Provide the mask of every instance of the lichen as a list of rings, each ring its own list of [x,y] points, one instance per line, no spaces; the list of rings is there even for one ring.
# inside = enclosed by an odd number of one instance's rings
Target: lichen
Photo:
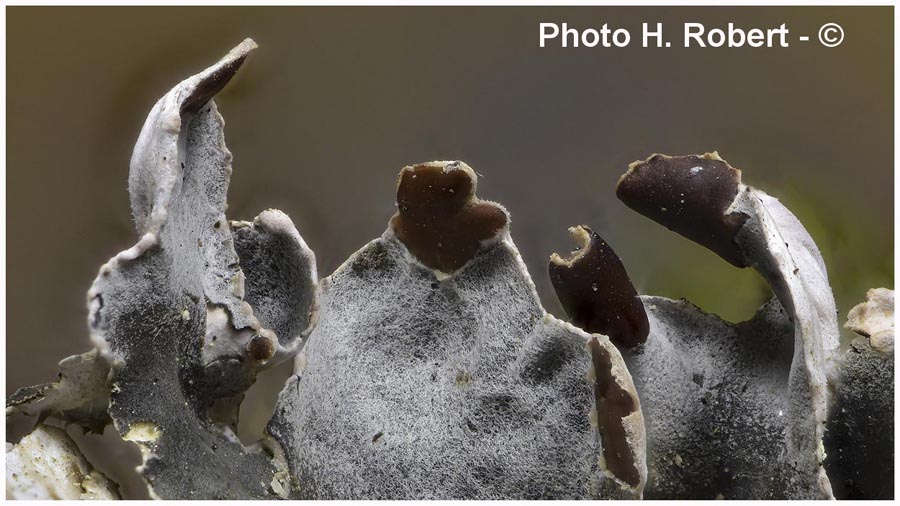
[[[832,498],[832,489],[823,466],[822,440],[829,398],[828,380],[838,340],[836,313],[824,263],[812,239],[795,217],[777,200],[741,182],[741,172],[727,164],[717,153],[677,157],[654,155],[645,161],[633,163],[619,181],[616,194],[628,206],[676,232],[707,247],[737,267],[752,266],[764,277],[777,295],[748,322],[732,325],[687,303],[656,297],[642,297],[649,317],[650,333],[644,345],[623,352],[640,394],[647,424],[649,480],[645,495],[650,498],[713,498],[720,494],[730,498]],[[593,281],[606,290],[622,283],[599,275]],[[563,289],[560,298],[571,298],[571,293]],[[588,304],[589,294],[581,297],[581,304]],[[630,292],[617,288],[624,297]],[[567,310],[580,302],[569,302]]]
[[[879,288],[868,291],[867,301],[857,305],[849,312],[846,326],[859,335],[838,359],[840,373],[835,386],[834,402],[831,408],[825,439],[826,465],[834,487],[836,497],[844,499],[893,499],[894,495],[894,353],[894,290]]]
[[[492,218],[500,205],[489,204],[466,219],[457,212],[444,213],[446,188],[461,189],[463,203],[479,202],[465,191],[475,187],[475,173],[460,162],[434,162],[403,170],[398,195],[400,210],[381,237],[367,244],[320,284],[318,320],[304,350],[302,372],[290,378],[280,396],[269,430],[285,450],[292,473],[301,485],[291,497],[315,499],[389,499],[639,498],[645,479],[643,422],[638,398],[621,356],[605,335],[590,335],[547,314],[541,306],[531,280],[503,221]],[[404,219],[404,207],[431,218],[427,225],[438,231],[411,238],[420,231]],[[402,180],[427,173],[429,190],[411,195]],[[595,428],[590,425],[590,411],[597,410],[614,423]],[[466,232],[451,230],[465,227],[470,219],[487,226]],[[428,243],[441,248],[424,250],[408,245]],[[402,241],[397,231],[410,226]]]
[[[132,158],[128,183],[139,242],[104,265],[89,292],[91,338],[112,367],[112,380],[116,386],[110,397],[109,412],[118,431],[141,446],[144,463],[140,468],[153,496],[163,498],[276,498],[269,484],[280,468],[260,445],[244,446],[233,434],[242,393],[252,384],[258,371],[291,357],[299,348],[312,311],[316,280],[314,257],[285,214],[275,211],[264,211],[251,226],[232,230],[224,214],[232,157],[224,144],[223,121],[212,98],[236,72],[255,45],[249,38],[212,67],[180,83],[154,105],[139,137]]]
[[[38,417],[34,432],[7,448],[7,494],[13,498],[116,498],[117,486],[91,467],[64,431],[42,423],[49,416],[100,434],[109,423],[142,453],[140,472],[152,497],[166,499],[632,499],[888,498],[893,496],[893,290],[875,289],[848,316],[847,327],[861,336],[839,355],[836,312],[823,259],[802,224],[776,199],[741,182],[741,174],[716,153],[678,157],[659,155],[631,164],[615,191],[627,206],[711,250],[736,267],[754,267],[775,293],[748,322],[729,323],[684,301],[638,294],[611,246],[586,225],[570,229],[578,247],[569,258],[553,254],[548,273],[572,325],[547,313],[510,233],[510,213],[499,204],[478,198],[476,172],[462,161],[425,162],[402,168],[397,180],[397,210],[383,234],[360,249],[319,284],[314,254],[285,213],[269,208],[251,221],[229,221],[225,213],[233,159],[224,142],[224,121],[213,101],[257,45],[248,38],[214,65],[174,86],[150,111],[132,154],[128,183],[138,241],[103,264],[88,294],[88,325],[94,350],[61,360],[59,381],[19,389],[7,399],[7,413]],[[262,440],[246,445],[235,436],[241,401],[259,372],[293,358],[293,367]]]

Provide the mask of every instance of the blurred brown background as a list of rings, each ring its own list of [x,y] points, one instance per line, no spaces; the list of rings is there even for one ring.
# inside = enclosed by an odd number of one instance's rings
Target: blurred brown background
[[[744,172],[744,181],[781,198],[808,228],[823,251],[842,317],[873,286],[893,287],[893,8],[234,8],[7,8],[7,394],[20,386],[53,380],[58,359],[87,350],[85,293],[102,262],[135,242],[126,189],[130,151],[150,107],[174,84],[218,59],[246,36],[260,44],[236,78],[216,99],[227,123],[226,138],[235,158],[228,216],[248,220],[269,206],[287,211],[317,256],[321,276],[329,274],[351,253],[383,231],[394,208],[395,175],[404,164],[436,159],[463,159],[480,173],[479,196],[503,203],[512,212],[512,232],[549,311],[563,317],[545,271],[550,252],[570,250],[567,226],[588,223],[616,249],[642,293],[686,298],[733,321],[748,318],[769,293],[755,272],[735,269],[711,253],[630,211],[614,197],[614,185],[628,163],[656,152],[687,154],[715,150]],[[731,20],[743,28],[789,25],[791,47],[771,49],[680,49],[681,23],[692,21],[723,27]],[[626,27],[633,33],[631,48],[538,48],[539,22],[566,22],[579,28]],[[252,440],[264,424],[289,365],[267,374],[249,394],[241,436]],[[89,456],[97,454],[99,468],[116,475],[138,460],[127,446],[111,453],[86,440]],[[640,23],[664,22],[672,49],[640,48]],[[837,21],[847,34],[841,46],[827,49],[815,40],[819,25]],[[140,487],[121,477],[127,494],[141,496]]]

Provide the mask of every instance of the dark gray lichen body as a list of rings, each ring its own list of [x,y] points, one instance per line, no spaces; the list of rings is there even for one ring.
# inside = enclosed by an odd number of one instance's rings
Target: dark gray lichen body
[[[409,241],[424,248],[427,259],[439,258],[445,236],[435,238],[431,230],[420,231],[411,219],[403,226],[405,241],[393,233],[407,209],[427,207],[444,182],[458,189],[460,177],[472,179],[460,187],[475,189],[475,172],[460,162],[434,162],[403,170],[403,177],[413,179],[420,171],[429,178],[419,202],[404,202],[385,234],[356,253],[320,285],[318,321],[280,398],[268,430],[281,444],[295,480],[294,498],[328,499],[465,499],[638,498],[644,482],[643,433],[640,405],[620,355],[605,336],[591,336],[548,315],[541,306],[527,272],[507,232],[504,208],[484,202],[473,226],[489,225],[497,236],[475,248],[453,250],[453,261],[427,266],[403,243]],[[588,344],[593,341],[608,360],[597,373]],[[596,409],[610,410],[602,420],[614,419],[615,427],[596,426]],[[417,195],[401,183],[400,199],[417,199]]]
[[[642,162],[634,162],[619,182],[617,194],[628,206],[710,249],[735,266],[751,266],[765,278],[778,300],[764,307],[752,321],[734,326],[687,305],[660,298],[644,298],[650,319],[650,332],[646,344],[625,354],[647,412],[649,478],[645,497],[690,498],[832,498],[832,489],[823,466],[825,453],[822,445],[830,393],[827,385],[838,340],[835,306],[823,260],[814,242],[793,214],[776,199],[740,182],[740,173],[714,153],[699,156],[671,157],[657,154]]]
[[[296,498],[389,499],[454,499],[631,497],[597,468],[602,443],[589,421],[593,393],[587,374],[591,364],[584,337],[575,331],[547,323],[527,280],[522,277],[512,251],[501,245],[483,253],[449,279],[439,280],[432,271],[409,261],[404,247],[389,236],[370,243],[323,283],[319,321],[305,349],[305,368],[287,383],[268,431],[281,442],[299,484]]]
[[[232,158],[224,143],[224,123],[210,97],[228,81],[255,45],[249,39],[211,68],[179,84],[156,104],[144,127],[132,157],[130,190],[140,241],[105,264],[89,293],[91,337],[112,366],[109,412],[120,434],[143,447],[144,463],[140,470],[154,495],[161,498],[232,499],[278,497],[274,477],[279,470],[271,453],[260,444],[245,448],[233,433],[239,402],[261,368],[271,364],[270,358],[288,356],[308,322],[315,284],[314,260],[286,216],[263,213],[256,221],[274,217],[279,229],[272,234],[243,232],[240,239],[243,260],[235,251],[234,238],[224,213]],[[291,292],[293,296],[279,301],[289,307],[266,307],[262,324],[250,303],[269,303],[272,295]],[[277,256],[261,264],[253,251],[266,251]],[[245,277],[250,277],[250,297],[245,299]],[[284,247],[283,235],[292,246]]]
[[[866,338],[857,338],[842,358],[841,377],[828,425],[825,442],[828,457],[826,464],[837,497],[844,499],[894,499],[894,377],[894,357],[874,350]]]
[[[790,454],[783,456],[787,424],[791,409],[788,380],[793,349],[793,329],[789,317],[775,298],[763,306],[752,320],[735,325],[703,312],[685,301],[645,296],[643,300],[650,318],[651,334],[646,344],[625,354],[629,369],[636,372],[635,381],[642,398],[648,437],[648,485],[644,496],[655,499],[713,499],[720,496],[730,499],[783,499],[810,494],[806,491],[815,489],[815,476]]]
[[[630,207],[713,251],[735,266],[756,268],[776,295],[748,321],[732,325],[683,301],[637,295],[618,257],[598,235],[581,226],[582,255],[551,261],[550,274],[566,311],[587,333],[546,313],[508,230],[509,217],[503,206],[476,198],[476,173],[462,162],[431,162],[404,168],[398,181],[398,210],[385,233],[353,255],[318,287],[314,256],[284,212],[268,209],[251,222],[229,222],[225,213],[232,158],[224,143],[224,122],[211,98],[226,85],[256,45],[248,39],[215,65],[175,86],[151,111],[132,156],[129,191],[139,241],[104,264],[88,295],[90,331],[96,350],[62,360],[59,381],[20,389],[7,399],[7,414],[50,416],[101,433],[108,422],[143,451],[141,473],[154,497],[168,499],[625,499],[796,499],[893,497],[893,291],[871,290],[869,303],[854,308],[848,326],[862,336],[838,358],[836,315],[824,263],[810,235],[780,201],[740,182],[740,173],[715,154],[679,157],[657,155],[631,165],[616,193]],[[263,440],[245,447],[234,434],[240,402],[259,371],[295,356],[295,370],[283,389]]]
[[[207,365],[201,356],[206,328],[206,308],[212,297],[222,304],[230,303],[222,294],[240,267],[223,213],[228,177],[226,151],[217,148],[223,121],[211,102],[188,121],[182,179],[175,187],[165,226],[160,229],[158,244],[135,259],[119,262],[111,269],[102,271],[92,291],[97,308],[92,320],[93,333],[102,334],[115,365],[110,410],[117,429],[127,440],[134,424],[150,424],[158,433],[158,439],[144,443],[151,454],[141,469],[155,495],[166,498],[227,498],[266,497],[275,467],[264,452],[245,452],[239,442],[226,436],[221,428],[213,427],[206,414],[216,400],[240,394],[252,384],[255,374],[242,355],[227,356]]]
[[[894,499],[894,291],[885,288],[869,289],[867,300],[851,309],[845,326],[860,335],[839,358],[840,373],[835,386],[835,400],[831,409],[825,441],[827,452],[826,467],[834,485],[836,497],[850,499]]]
[[[255,314],[263,326],[274,331],[281,346],[289,349],[295,346],[294,342],[309,326],[314,303],[314,293],[297,283],[307,280],[311,283],[317,283],[315,265],[299,261],[309,251],[298,237],[266,227],[266,221],[257,219],[254,224],[233,223],[232,229],[235,249],[240,259],[240,267],[246,277],[244,299],[254,308]],[[263,217],[287,217],[278,211],[270,210],[263,213]]]

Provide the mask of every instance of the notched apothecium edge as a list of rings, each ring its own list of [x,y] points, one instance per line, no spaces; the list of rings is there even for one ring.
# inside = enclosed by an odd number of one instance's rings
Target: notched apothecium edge
[[[496,242],[507,229],[509,221],[508,213],[500,204],[481,200],[476,196],[477,176],[469,166],[459,161],[436,161],[404,167],[398,176],[397,211],[390,221],[390,226],[396,236],[421,263],[430,268],[446,274],[452,273],[470,261],[484,245]]]
[[[551,255],[549,267],[550,278],[560,302],[574,324],[588,332],[607,335],[613,343],[620,347],[630,348],[644,343],[649,333],[649,322],[643,305],[620,259],[604,240],[587,226],[583,225],[568,229],[578,247],[568,259],[555,253]]]
[[[730,213],[729,208],[740,190],[742,173],[728,164],[715,151],[701,156],[695,155],[674,157],[655,153],[646,160],[633,162],[619,180],[616,189],[616,196],[630,208],[681,235],[710,249],[737,267],[744,267],[748,265],[743,253],[735,242],[735,237],[747,217],[739,213]]]
[[[639,488],[642,482],[642,473],[638,463],[643,455],[636,455],[634,446],[629,442],[635,439],[629,432],[627,418],[640,410],[639,400],[617,382],[613,369],[613,363],[608,350],[604,349],[597,337],[592,337],[588,343],[592,361],[593,388],[595,397],[595,406],[592,416],[596,418],[597,428],[603,442],[603,457],[605,461],[605,468],[616,478],[623,481],[632,487]]]

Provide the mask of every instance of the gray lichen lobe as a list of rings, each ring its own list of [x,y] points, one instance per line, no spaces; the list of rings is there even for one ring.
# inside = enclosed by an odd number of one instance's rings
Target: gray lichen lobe
[[[281,443],[297,482],[294,498],[382,499],[387,498],[629,498],[639,496],[645,475],[643,425],[637,397],[620,356],[604,335],[594,339],[610,357],[611,367],[593,377],[615,382],[637,408],[624,419],[626,439],[619,448],[629,453],[637,472],[617,477],[603,462],[603,446],[610,444],[592,425],[590,413],[594,407],[590,336],[548,315],[541,306],[520,256],[508,236],[484,246],[452,275],[444,276],[418,261],[390,229],[363,248],[321,283],[318,319],[296,371],[282,392],[269,431]]]
[[[804,491],[791,490],[797,474],[792,462],[783,460],[784,440],[792,408],[788,381],[793,345],[791,321],[776,300],[769,301],[750,322],[734,325],[704,312],[684,301],[645,296],[643,300],[650,319],[651,332],[647,343],[625,355],[640,393],[648,432],[648,485],[645,493],[648,498],[712,499],[720,494],[727,498],[785,498]]]
[[[640,391],[647,415],[649,479],[647,497],[712,498],[720,494],[729,498],[831,498],[831,486],[823,466],[825,456],[822,442],[829,399],[828,380],[833,374],[832,361],[839,340],[835,307],[824,264],[814,242],[793,214],[773,198],[740,182],[740,173],[714,153],[701,156],[673,157],[655,155],[646,161],[634,163],[620,181],[617,193],[629,206],[677,232],[708,247],[736,266],[752,266],[766,279],[776,296],[752,321],[733,326],[689,306],[660,298],[644,298],[650,314],[650,334],[644,346],[624,355]],[[709,409],[697,405],[698,399],[713,404]]]
[[[265,264],[250,252],[241,259],[235,249],[235,238],[224,214],[232,158],[224,143],[223,121],[210,97],[227,83],[255,44],[248,39],[215,65],[177,85],[154,106],[138,140],[132,160],[129,186],[140,242],[104,265],[89,293],[91,337],[113,367],[110,412],[119,433],[143,447],[144,463],[140,470],[155,497],[167,498],[268,498],[282,495],[271,486],[279,467],[268,450],[261,445],[245,448],[232,433],[241,396],[254,380],[257,370],[294,354],[307,324],[315,286],[315,260],[286,216],[270,210],[259,217],[260,230],[241,233],[242,252],[264,250],[275,257]],[[265,327],[255,313],[252,303],[267,304],[273,292],[295,294],[280,302],[289,306],[264,308]]]
[[[836,385],[835,400],[831,410],[825,442],[827,453],[826,467],[834,485],[836,497],[844,499],[894,499],[894,324],[894,291],[880,288],[868,290],[867,301],[856,306],[850,311],[846,325],[860,335],[839,358],[840,374]]]
[[[40,421],[51,415],[68,423],[75,423],[87,431],[102,434],[104,428],[111,421],[107,411],[109,399],[109,366],[99,355],[96,349],[82,354],[71,356],[60,361],[60,377],[56,382],[20,388],[7,399],[6,408],[7,417],[17,413],[21,413],[30,416],[37,416]]]
[[[314,292],[311,288],[317,284],[318,278],[314,254],[299,234],[288,216],[281,211],[270,209],[260,214],[252,223],[242,222],[232,222],[234,245],[240,260],[240,267],[246,277],[244,284],[244,300],[252,306],[262,326],[273,331],[277,337],[282,353],[286,356],[292,356],[303,341],[305,332],[310,326],[315,308]]]
[[[732,325],[683,301],[637,295],[618,256],[588,227],[572,228],[580,247],[568,260],[554,255],[549,272],[564,308],[579,329],[546,313],[509,232],[509,213],[500,205],[477,198],[475,172],[463,162],[429,162],[403,168],[398,179],[398,209],[384,234],[361,249],[319,285],[314,256],[286,214],[270,208],[250,222],[228,220],[225,213],[232,158],[224,142],[224,122],[212,100],[238,70],[256,44],[248,39],[211,67],[174,87],[151,110],[132,155],[129,188],[138,242],[103,265],[88,295],[92,351],[62,360],[59,381],[20,389],[7,399],[7,414],[37,415],[39,426],[18,445],[7,445],[8,492],[18,496],[116,497],[115,486],[89,466],[65,433],[39,423],[51,416],[99,433],[109,423],[143,451],[140,472],[154,497],[186,499],[478,499],[647,498],[890,498],[893,491],[893,290],[875,289],[848,316],[847,327],[861,335],[843,355],[837,355],[837,320],[824,262],[808,232],[778,200],[740,182],[741,173],[714,153],[681,157],[656,155],[630,166],[616,193],[630,207],[713,251],[735,266],[756,268],[776,294],[750,321]],[[281,393],[265,439],[247,447],[234,434],[242,396],[261,370],[294,357],[294,373]]]

